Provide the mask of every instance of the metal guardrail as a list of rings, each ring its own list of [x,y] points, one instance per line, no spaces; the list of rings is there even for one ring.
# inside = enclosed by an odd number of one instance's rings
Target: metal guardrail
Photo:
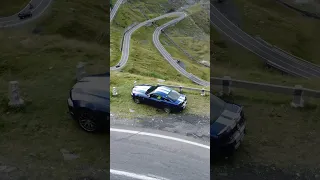
[[[300,108],[304,107],[305,103],[303,96],[311,97],[316,98],[320,98],[320,91],[304,88],[300,85],[296,85],[293,87],[277,85],[264,83],[253,82],[241,80],[231,80],[231,77],[227,76],[226,76],[222,78],[215,77],[211,77],[211,87],[213,88],[217,86],[221,86],[222,87],[222,91],[220,91],[220,95],[230,95],[231,91],[231,85],[235,88],[240,88],[249,90],[253,90],[267,92],[277,93],[282,94],[294,96],[291,103],[291,106],[295,108]]]
[[[211,82],[212,86],[222,86],[222,87],[225,91],[226,92],[230,91],[231,86],[235,88],[238,88],[252,90],[268,92],[290,95],[297,95],[297,91],[301,91],[301,95],[307,96],[309,97],[320,98],[320,91],[304,88],[300,85],[296,85],[293,87],[277,85],[264,83],[246,81],[242,80],[231,79],[231,78],[227,76],[223,77],[225,78],[211,77]]]
[[[165,86],[167,87],[179,89],[179,90],[181,93],[183,89],[188,90],[195,91],[204,92],[202,91],[206,92],[210,92],[210,90],[207,90],[203,88],[202,89],[198,88],[194,88],[182,86],[171,85],[159,84],[157,84],[161,86]]]

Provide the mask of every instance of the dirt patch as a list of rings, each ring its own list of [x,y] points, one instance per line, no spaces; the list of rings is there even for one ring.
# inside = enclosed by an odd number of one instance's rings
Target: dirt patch
[[[205,141],[210,141],[210,122],[209,117],[204,116],[192,115],[177,115],[173,114],[165,117],[149,117],[132,119],[128,119],[118,118],[116,114],[112,114],[110,121],[111,126],[114,125],[122,125],[134,127],[139,127],[155,129],[176,133],[183,135],[190,136],[201,139]]]

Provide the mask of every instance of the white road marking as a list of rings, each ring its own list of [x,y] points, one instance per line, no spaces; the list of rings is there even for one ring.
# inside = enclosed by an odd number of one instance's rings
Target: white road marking
[[[132,134],[142,135],[147,136],[156,137],[164,139],[167,139],[184,143],[189,144],[200,147],[211,150],[210,149],[210,146],[194,142],[182,139],[169,136],[162,135],[158,134],[144,132],[138,131],[128,130],[124,129],[110,128],[110,131],[116,132],[120,132]]]
[[[143,175],[129,172],[123,171],[118,170],[110,169],[110,173],[113,174],[117,175],[124,176],[136,179],[143,180],[169,180],[169,179],[161,177],[155,176],[152,175],[152,176]]]

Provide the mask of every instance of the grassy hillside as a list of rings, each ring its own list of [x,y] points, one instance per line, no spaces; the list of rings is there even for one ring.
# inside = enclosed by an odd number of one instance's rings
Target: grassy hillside
[[[268,42],[286,50],[299,57],[301,57],[311,62],[320,64],[320,59],[319,61],[320,54],[319,50],[320,42],[319,27],[320,29],[320,21],[315,19],[302,16],[301,14],[289,9],[274,1],[263,0],[259,1],[249,0],[235,0],[236,3],[241,14],[243,21],[242,28],[247,32],[253,35],[259,35]]]
[[[0,95],[1,99],[0,106],[0,150],[0,164],[18,167],[10,174],[14,175],[18,171],[23,171],[28,179],[65,179],[70,178],[75,179],[83,176],[96,177],[95,172],[109,169],[108,164],[109,158],[107,152],[109,148],[108,136],[104,134],[93,136],[82,131],[75,122],[71,120],[67,112],[67,103],[68,93],[71,87],[75,82],[75,68],[78,62],[82,61],[87,63],[87,71],[92,74],[106,72],[109,68],[109,63],[107,59],[109,46],[101,41],[96,41],[95,37],[104,31],[103,27],[109,18],[106,14],[107,8],[106,2],[101,0],[92,2],[69,0],[68,2],[55,1],[44,16],[30,24],[14,29],[5,29],[0,31],[1,48],[2,52],[0,56]],[[17,80],[20,84],[21,94],[27,105],[25,109],[15,111],[8,109],[8,83],[12,80]],[[65,149],[80,156],[79,158],[72,161],[63,160],[61,149]],[[107,171],[105,171],[105,178],[109,177]]]
[[[306,98],[306,108],[302,109],[295,109],[290,106],[292,99],[292,95],[286,95],[270,93],[239,89],[233,89],[233,96],[225,98],[229,100],[243,105],[247,120],[247,133],[243,144],[237,152],[236,156],[227,160],[235,166],[233,167],[250,164],[254,166],[265,165],[280,168],[290,169],[294,173],[302,173],[306,169],[315,170],[319,168],[317,158],[319,154],[311,149],[318,149],[317,145],[319,140],[319,131],[315,130],[319,127],[320,105],[320,99]],[[301,17],[299,14],[287,9],[273,1],[236,0],[242,21],[241,27],[247,32],[253,35],[259,35],[267,41],[306,59],[318,63],[320,53],[316,50],[319,35],[317,34],[318,22]],[[293,77],[283,74],[277,70],[266,68],[259,57],[231,41],[219,33],[212,26],[211,37],[211,55],[212,59],[211,66],[211,75],[221,77],[227,75],[235,79],[239,79],[283,85],[293,86],[297,84],[301,84],[305,87],[320,90],[318,80],[307,80]],[[215,92],[219,89],[214,88]]]
[[[12,1],[1,1],[0,4],[0,17],[8,16],[13,15],[21,10],[28,5],[29,1],[30,0],[16,0]]]
[[[152,40],[152,35],[155,29],[152,25],[149,27],[142,27],[133,34],[131,41],[131,49],[129,59],[124,71],[134,74],[175,81],[180,82],[191,82],[176,71],[161,55],[154,46]],[[147,20],[139,10],[140,8],[150,18],[156,17],[169,10],[169,5],[167,1],[162,0],[158,0],[147,3],[143,1],[138,2],[136,1],[131,1],[122,5],[111,26],[111,65],[115,65],[119,60],[121,56],[120,49],[120,43],[124,29],[135,22],[142,22]],[[166,44],[163,36],[162,35],[161,40],[169,52],[173,54],[173,57],[182,61],[186,64],[187,71],[188,71],[204,79],[209,80],[209,69],[202,66],[195,62],[190,60],[181,52],[171,44]],[[205,54],[209,54],[208,41],[198,41],[201,45],[205,44],[205,48],[200,50],[192,47],[192,36],[188,35],[184,35],[181,33],[176,33],[181,40],[185,41],[186,49],[192,49],[191,53],[200,57],[204,58]],[[187,25],[180,25],[176,28],[172,27],[177,31],[184,29],[182,28],[196,29],[196,26],[192,26],[185,24]],[[159,25],[168,22],[171,18],[157,22]],[[187,22],[191,20],[183,20]],[[192,20],[192,18],[187,18]]]
[[[133,114],[148,115],[159,115],[163,114],[153,110],[145,111],[145,107],[141,110],[130,101],[128,105],[130,89],[134,80],[128,84],[128,77],[140,79],[146,83],[155,83],[155,79],[163,79],[173,84],[181,84],[188,86],[192,85],[201,88],[195,85],[188,79],[178,73],[161,55],[154,46],[152,40],[152,35],[155,29],[152,25],[148,27],[142,27],[132,34],[130,48],[130,54],[128,62],[122,72],[117,73],[113,72],[111,77],[113,85],[117,86],[119,89],[129,95],[118,99],[112,99],[111,103],[112,111],[117,113],[127,115],[128,108],[138,108],[138,113]],[[155,1],[130,1],[121,6],[111,26],[111,55],[110,64],[113,65],[117,64],[121,56],[120,48],[120,44],[124,29],[135,22],[138,23],[147,20],[144,15],[150,18],[154,18],[167,12],[171,7],[168,1],[160,0]],[[180,45],[197,59],[209,59],[209,36],[199,27],[194,23],[197,22],[196,15],[191,15],[186,19],[178,23],[176,27],[171,27],[166,31],[175,42]],[[187,71],[192,73],[206,80],[209,80],[209,69],[199,64],[195,61],[191,60],[174,46],[162,34],[160,39],[167,50],[175,59],[179,59],[185,63]],[[191,92],[190,98],[195,100],[193,104],[199,103],[208,105],[209,99],[205,98],[197,101],[198,96]],[[191,104],[185,113],[200,114],[196,107]],[[159,25],[163,24],[175,18],[171,17],[155,22]],[[201,8],[193,8],[192,14],[202,13]],[[195,33],[198,33],[200,38],[193,40]],[[207,116],[210,109],[206,109]],[[127,77],[124,79],[120,78]]]

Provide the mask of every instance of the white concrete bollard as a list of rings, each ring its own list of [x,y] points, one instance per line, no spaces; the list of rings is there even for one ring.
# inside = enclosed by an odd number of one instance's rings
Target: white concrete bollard
[[[9,84],[9,101],[8,105],[11,107],[18,107],[24,105],[24,101],[20,96],[19,88],[19,84],[18,81],[10,81]]]
[[[137,85],[137,81],[134,81],[134,87]]]
[[[79,62],[77,66],[76,67],[77,70],[76,75],[77,81],[81,80],[82,78],[86,76],[85,67],[84,63],[83,62]]]
[[[222,86],[222,93],[223,95],[227,95],[227,96],[231,94],[231,83],[232,85],[231,77],[229,76],[224,76]]]
[[[295,108],[302,107],[304,107],[303,91],[303,87],[300,85],[295,85],[295,89],[293,95],[293,99],[291,103],[291,106]]]
[[[203,87],[201,91],[201,96],[205,96],[205,91]]]
[[[113,87],[113,96],[117,96],[118,94],[116,87]]]

